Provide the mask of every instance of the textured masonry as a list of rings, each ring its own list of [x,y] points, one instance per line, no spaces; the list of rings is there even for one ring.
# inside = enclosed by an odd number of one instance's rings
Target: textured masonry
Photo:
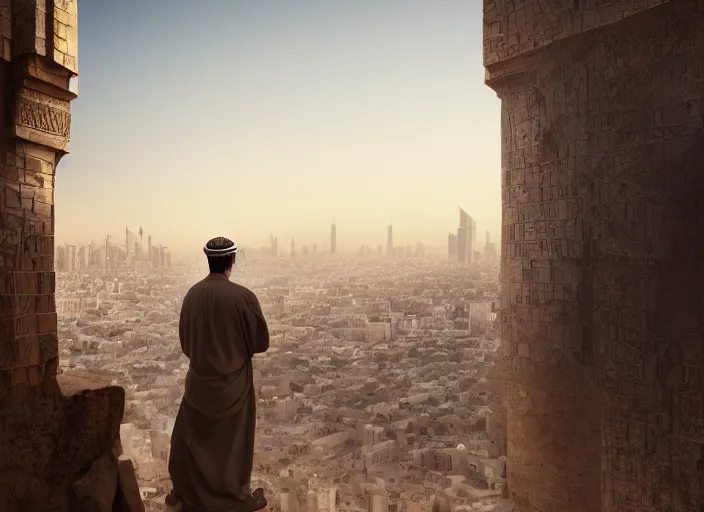
[[[54,246],[54,191],[56,166],[69,147],[71,122],[70,103],[76,96],[77,0],[0,0],[0,120],[0,217],[0,455],[0,509],[32,512],[82,510],[143,510],[132,471],[119,461],[119,428],[124,408],[124,391],[117,387],[102,387],[62,376],[57,377],[58,347],[53,268]]]
[[[551,512],[692,512],[704,509],[704,4],[702,0],[484,0],[484,53],[487,81],[502,101],[502,344],[500,362],[508,458],[508,486],[519,511]]]
[[[62,0],[0,0],[0,35],[4,44],[0,62],[2,86],[5,100],[1,106],[6,122],[1,142],[0,155],[4,155],[4,163],[0,175],[0,396],[13,387],[27,385],[35,387],[55,375],[58,355],[54,293],[53,257],[54,213],[54,181],[56,164],[68,149],[70,137],[70,101],[75,98],[74,84],[76,69],[77,30],[77,2]]]

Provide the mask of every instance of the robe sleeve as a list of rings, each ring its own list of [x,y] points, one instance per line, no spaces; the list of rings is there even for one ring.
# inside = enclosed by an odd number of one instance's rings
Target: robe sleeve
[[[247,307],[244,315],[244,319],[247,326],[247,330],[246,341],[249,354],[263,353],[267,351],[269,347],[269,334],[268,327],[259,302],[255,295],[252,294],[247,297],[246,303]]]
[[[186,342],[185,338],[186,334],[186,329],[185,327],[187,322],[186,317],[188,314],[188,305],[191,303],[187,299],[189,295],[188,292],[182,301],[181,310],[179,318],[179,341],[183,352],[188,356],[186,349]]]

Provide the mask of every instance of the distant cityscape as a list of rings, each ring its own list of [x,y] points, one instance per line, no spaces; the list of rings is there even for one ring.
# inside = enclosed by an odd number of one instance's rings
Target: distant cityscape
[[[164,245],[154,243],[151,235],[146,235],[146,246],[144,242],[144,231],[140,226],[135,232],[126,227],[124,241],[107,234],[104,242],[91,242],[87,244],[66,242],[56,247],[55,271],[73,271],[91,269],[101,269],[105,270],[139,266],[155,269],[167,269],[172,267],[172,256],[170,248]],[[482,261],[489,262],[495,261],[499,258],[496,246],[490,239],[490,233],[486,231],[486,239],[483,252],[477,249],[477,233],[476,222],[465,210],[459,207],[459,226],[455,232],[448,233],[447,261],[472,265]],[[295,237],[291,237],[289,253],[280,249],[277,236],[271,233],[269,246],[252,251],[241,248],[239,253],[241,262],[245,260],[248,253],[264,257],[303,257],[325,254],[333,255],[338,253],[337,223],[334,219],[330,226],[329,243],[329,251],[320,251],[317,243],[297,247]],[[394,245],[394,226],[390,223],[387,228],[386,249],[380,244],[375,247],[368,245],[361,245],[356,254],[360,257],[385,257],[394,259],[417,258],[427,258],[429,253],[424,243],[419,241],[414,245]]]
[[[459,226],[456,233],[449,233],[447,254],[449,261],[471,264],[476,263],[481,259],[492,261],[498,259],[498,252],[495,244],[491,242],[490,233],[486,230],[486,239],[483,253],[478,250],[476,238],[477,233],[476,222],[465,210],[459,207]],[[410,244],[405,246],[394,244],[394,226],[390,223],[387,228],[386,251],[380,244],[375,247],[368,245],[361,245],[357,251],[358,257],[381,257],[385,255],[389,258],[423,258],[427,256],[428,252],[424,243],[419,241],[414,245]],[[302,245],[298,253],[295,237],[291,237],[289,256],[294,257],[298,255],[305,256],[319,254],[318,244]],[[271,233],[269,246],[260,248],[258,253],[272,257],[280,257],[286,255],[278,246],[278,237]],[[330,227],[330,249],[328,254],[337,254],[337,226],[334,220]]]
[[[136,234],[132,231],[126,226],[124,244],[107,234],[104,242],[92,242],[88,244],[71,244],[67,242],[62,245],[56,247],[55,271],[72,271],[92,269],[99,269],[108,270],[138,265],[154,269],[171,267],[171,252],[169,248],[160,244],[154,244],[151,235],[147,235],[147,243],[144,247],[143,230],[140,226]]]

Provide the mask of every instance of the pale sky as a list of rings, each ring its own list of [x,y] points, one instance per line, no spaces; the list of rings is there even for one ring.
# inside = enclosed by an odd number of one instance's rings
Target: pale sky
[[[139,226],[176,252],[199,251],[207,239],[221,234],[233,238],[242,246],[267,246],[271,232],[279,237],[279,246],[287,248],[293,235],[297,246],[315,243],[322,248],[329,246],[329,225],[336,217],[339,249],[352,250],[362,244],[385,245],[387,224],[392,220],[397,243],[446,247],[448,232],[456,230],[460,205],[476,220],[480,247],[487,229],[496,240],[500,233],[500,106],[495,94],[483,84],[481,33],[482,8],[479,0],[199,0],[87,0],[79,3],[79,97],[73,104],[72,151],[60,164],[56,181],[56,242],[104,240],[106,233],[122,240],[126,224],[136,231]]]

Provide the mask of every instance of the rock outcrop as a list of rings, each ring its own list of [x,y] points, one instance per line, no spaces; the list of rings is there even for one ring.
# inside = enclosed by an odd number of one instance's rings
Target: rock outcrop
[[[59,379],[47,379],[43,386],[13,388],[0,402],[2,413],[2,435],[0,439],[0,453],[7,454],[0,462],[0,510],[43,511],[144,511],[131,461],[120,459],[119,428],[123,414],[125,397],[123,389],[115,386],[99,387],[99,382],[88,388],[82,380],[77,387],[76,379],[59,375]]]

